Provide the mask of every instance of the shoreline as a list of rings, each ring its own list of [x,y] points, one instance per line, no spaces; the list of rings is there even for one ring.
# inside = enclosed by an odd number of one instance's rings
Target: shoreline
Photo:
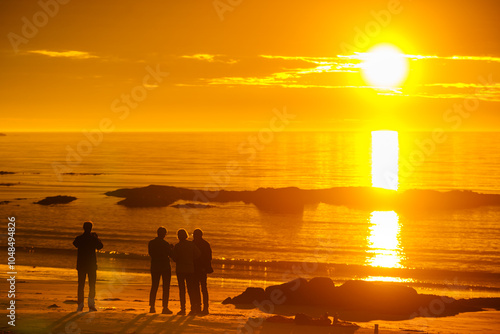
[[[254,282],[259,282],[260,286],[265,288],[269,285],[280,284],[298,277],[309,279],[315,277],[330,277],[337,286],[349,280],[358,280],[391,282],[413,287],[420,293],[432,293],[457,298],[500,297],[500,286],[498,285],[500,274],[488,272],[468,272],[439,269],[430,269],[388,268],[367,266],[313,262],[309,263],[303,262],[284,261],[278,262],[225,259],[213,260],[213,265],[215,272],[211,277],[223,280],[234,280],[242,282],[239,286],[254,286]],[[59,273],[71,272],[67,275],[70,279],[75,268],[76,251],[72,249],[51,249],[19,247],[16,252],[18,267],[23,267],[25,272],[36,273],[44,270],[48,272],[58,269]],[[113,252],[98,253],[98,272],[103,274],[117,272],[125,273],[131,276],[144,275],[149,277],[149,256],[130,256]],[[172,263],[172,269],[175,273],[175,263]]]
[[[328,333],[330,329],[316,326],[301,326],[290,324],[273,324],[262,321],[272,315],[256,308],[252,309],[239,308],[221,303],[224,298],[242,292],[241,288],[226,281],[209,278],[210,306],[210,315],[202,317],[175,316],[179,308],[178,292],[175,277],[170,288],[169,307],[175,315],[148,314],[148,296],[150,286],[147,275],[141,275],[142,282],[120,280],[120,276],[98,278],[96,289],[98,312],[86,312],[76,313],[76,293],[77,287],[76,274],[72,280],[58,278],[39,280],[32,273],[25,276],[19,274],[18,289],[19,293],[16,303],[16,326],[14,330],[4,322],[0,326],[0,331],[13,331],[13,333],[76,333],[79,328],[82,333],[217,333],[312,333]],[[483,333],[494,332],[494,327],[497,323],[499,311],[483,311],[442,318],[417,318],[400,321],[383,321],[355,322],[362,327],[355,333],[364,334],[373,333],[374,324],[379,324],[379,333],[408,333],[425,330],[429,333],[469,333],[475,331]],[[303,309],[312,316],[320,316],[325,309],[308,307]],[[157,310],[161,310],[161,300],[156,300]]]

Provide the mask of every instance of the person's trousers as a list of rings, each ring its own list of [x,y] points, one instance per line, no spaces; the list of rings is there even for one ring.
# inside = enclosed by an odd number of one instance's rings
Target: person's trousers
[[[186,287],[187,285],[187,290],[190,300],[191,307],[191,311],[197,312],[201,312],[201,300],[200,291],[198,287],[197,281],[194,273],[176,273],[177,277],[179,289],[179,297],[181,306],[181,310],[186,310],[186,299],[185,295],[186,291]]]
[[[95,298],[96,270],[91,269],[89,270],[78,270],[78,296],[77,301],[79,306],[83,308],[84,298],[84,290],[86,278],[88,274],[89,285],[88,304],[89,307],[95,307]]]
[[[171,280],[171,269],[159,272],[153,271],[151,273],[151,278],[152,282],[151,287],[149,301],[149,306],[154,307],[155,305],[156,297],[159,284],[161,278],[163,282],[163,289],[162,304],[163,308],[168,308],[169,295],[169,291]]]
[[[197,289],[200,289],[201,286],[201,294],[203,298],[203,310],[204,310],[208,311],[209,305],[209,296],[207,286],[207,274],[205,273],[195,273],[195,275],[197,282]]]

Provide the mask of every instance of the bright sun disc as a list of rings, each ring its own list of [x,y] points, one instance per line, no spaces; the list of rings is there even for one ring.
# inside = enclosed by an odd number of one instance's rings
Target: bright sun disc
[[[389,44],[382,44],[374,47],[366,53],[362,54],[362,58],[363,62],[361,63],[362,77],[371,85],[379,87],[397,87],[405,81],[408,71],[408,60],[400,50],[394,46]]]

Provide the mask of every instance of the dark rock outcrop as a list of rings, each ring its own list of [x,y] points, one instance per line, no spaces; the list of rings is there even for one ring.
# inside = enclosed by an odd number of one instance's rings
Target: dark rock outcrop
[[[342,308],[387,314],[409,315],[417,310],[419,306],[425,303],[420,295],[412,288],[394,283],[380,282],[371,282],[359,280],[355,281],[348,281],[336,289],[333,300],[330,305]]]
[[[127,206],[125,207],[161,207],[168,206],[176,201],[176,199],[172,199],[166,198],[159,196],[148,196],[135,195],[128,197],[120,201],[116,204]]]
[[[417,213],[427,210],[456,209],[471,208],[486,205],[500,205],[500,194],[483,194],[470,191],[463,191],[457,190],[442,192],[431,190],[409,190],[402,192],[370,187],[339,187],[335,188],[307,190],[294,187],[280,188],[260,188],[254,191],[202,190],[194,190],[169,186],[150,185],[146,187],[127,189],[120,189],[106,193],[106,195],[126,198],[117,204],[133,207],[156,207],[167,206],[179,200],[194,202],[209,203],[242,202],[254,205],[262,211],[281,213],[301,214],[305,205],[323,203],[346,206],[359,209],[374,210],[395,210],[399,212]]]
[[[105,193],[109,196],[124,197],[125,199],[118,202],[117,204],[129,207],[164,207],[172,204],[181,199],[186,200],[192,199],[194,195],[193,191],[188,189],[166,186],[161,186],[151,185],[147,187],[128,189],[121,189]]]
[[[61,204],[66,204],[71,202],[77,199],[76,197],[59,195],[57,196],[47,197],[44,199],[37,202],[34,202],[34,204],[46,205]]]
[[[305,299],[304,299],[308,304],[313,305],[329,305],[330,301],[336,298],[337,290],[338,290],[331,279],[327,277],[315,277],[310,280],[306,285],[304,293]]]
[[[234,305],[243,304],[254,304],[255,301],[261,301],[265,299],[267,295],[266,294],[264,290],[265,289],[260,288],[248,287],[243,293],[235,297],[227,299],[222,302],[224,304],[236,304]]]
[[[277,305],[288,305],[321,307],[327,310],[346,314],[348,320],[358,321],[367,321],[381,319],[393,320],[402,319],[409,319],[415,317],[438,317],[455,315],[464,312],[471,312],[480,311],[484,308],[494,308],[500,311],[500,298],[478,298],[457,300],[443,296],[419,294],[413,288],[395,283],[361,281],[362,280],[349,281],[336,288],[330,279],[318,277],[307,281],[301,278],[279,285],[267,287],[265,290],[257,288],[248,288],[243,294],[225,300],[224,304],[247,304],[255,306],[261,305],[264,301],[271,302]]]
[[[66,173],[61,173],[62,175],[79,176],[95,176],[102,175],[105,173],[78,173],[72,172],[68,172]]]
[[[191,203],[186,203],[184,204],[179,204],[171,205],[170,207],[174,208],[193,209],[198,209],[213,208],[217,206],[212,205],[203,204]]]
[[[303,278],[298,278],[288,282],[280,285],[270,286],[265,289],[265,293],[268,298],[273,300],[273,302],[282,300],[286,303],[290,303],[292,304],[297,303],[301,301],[308,296],[306,291],[307,281]]]
[[[67,304],[78,304],[77,300],[66,300],[62,303]]]

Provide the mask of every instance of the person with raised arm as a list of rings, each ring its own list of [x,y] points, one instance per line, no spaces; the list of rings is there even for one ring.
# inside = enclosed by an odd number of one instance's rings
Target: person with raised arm
[[[88,305],[90,311],[97,311],[95,304],[95,293],[97,263],[96,250],[99,250],[103,248],[103,244],[96,233],[92,232],[93,224],[90,220],[83,224],[84,233],[76,237],[73,242],[73,245],[78,249],[77,256],[78,286],[78,305],[77,310],[78,312],[83,311],[84,303],[84,289],[86,279],[88,275],[89,286]]]

